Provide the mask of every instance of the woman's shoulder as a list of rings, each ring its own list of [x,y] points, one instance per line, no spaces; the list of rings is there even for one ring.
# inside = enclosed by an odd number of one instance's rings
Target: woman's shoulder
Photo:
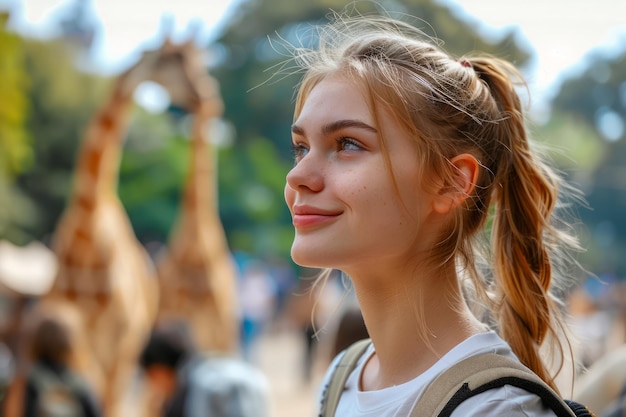
[[[485,391],[470,397],[461,402],[451,415],[452,417],[469,416],[493,416],[554,417],[555,413],[545,407],[541,398],[537,395],[528,391],[523,388],[511,385],[503,385]],[[469,358],[473,359],[482,356],[493,354],[517,361],[519,361],[508,344],[494,332],[490,331],[470,337],[450,351],[439,364],[438,375],[451,368],[456,369],[455,365]]]
[[[461,402],[451,415],[452,417],[469,416],[498,416],[551,417],[555,416],[554,412],[545,408],[541,398],[537,395],[517,386],[505,385],[490,389],[470,397]],[[456,346],[439,360],[431,369],[431,376],[429,386],[443,374],[458,371],[465,374],[457,365],[472,357],[470,362],[476,364],[481,362],[473,359],[491,357],[490,354],[508,358],[504,363],[518,360],[509,345],[495,332],[490,331],[475,335],[465,340]],[[428,395],[425,389],[420,395]]]

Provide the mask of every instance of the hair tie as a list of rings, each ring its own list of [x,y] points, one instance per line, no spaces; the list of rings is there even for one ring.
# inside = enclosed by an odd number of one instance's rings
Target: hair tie
[[[472,64],[466,59],[460,59],[459,62],[463,67],[470,68],[472,67]]]

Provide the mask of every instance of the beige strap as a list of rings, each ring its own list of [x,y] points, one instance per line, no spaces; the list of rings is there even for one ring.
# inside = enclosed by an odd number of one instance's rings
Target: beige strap
[[[500,379],[505,378],[515,381],[523,381],[521,388],[536,387],[554,397],[552,403],[558,410],[551,406],[558,416],[568,416],[575,417],[574,413],[564,401],[548,385],[529,369],[517,361],[501,355],[491,353],[470,357],[452,366],[442,373],[429,385],[412,410],[410,417],[422,417],[439,416],[457,392],[462,389],[472,391]],[[534,390],[528,390],[538,395]]]
[[[334,417],[339,400],[344,390],[347,379],[356,366],[360,358],[364,353],[371,342],[370,339],[364,339],[356,342],[346,349],[335,369],[332,375],[328,385],[325,390],[320,412],[319,417]]]

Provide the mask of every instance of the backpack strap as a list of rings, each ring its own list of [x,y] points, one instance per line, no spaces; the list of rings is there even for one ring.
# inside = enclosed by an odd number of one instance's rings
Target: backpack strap
[[[596,417],[593,413],[584,406],[575,402],[563,399],[532,371],[518,361],[498,354],[490,353],[469,357],[450,367],[437,377],[427,388],[412,409],[410,417],[449,417],[460,404],[471,397],[491,389],[509,385],[521,388],[540,397],[545,405],[555,413],[557,417]],[[324,393],[319,417],[334,417],[338,403],[350,373],[354,370],[359,360],[371,343],[370,339],[364,339],[348,347],[335,368]]]
[[[428,416],[449,417],[452,413],[462,402],[471,397],[491,389],[509,385],[516,386],[541,397],[545,405],[553,411],[559,417],[576,417],[584,414],[576,414],[560,396],[533,372],[517,361],[501,355],[490,353],[470,357],[452,366],[442,373],[429,385],[412,410],[411,417]]]
[[[345,388],[346,382],[350,374],[355,368],[359,360],[371,343],[370,339],[364,339],[356,342],[347,348],[333,371],[329,382],[324,392],[319,417],[334,417],[339,400]]]

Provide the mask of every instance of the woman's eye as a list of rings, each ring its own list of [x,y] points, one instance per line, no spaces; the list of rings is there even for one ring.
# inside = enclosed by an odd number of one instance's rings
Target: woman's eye
[[[356,140],[349,138],[344,137],[339,139],[338,142],[340,150],[347,151],[356,151],[364,149],[362,147]]]
[[[307,154],[309,150],[305,145],[293,143],[292,146],[292,153],[295,160],[298,161],[302,159]]]

